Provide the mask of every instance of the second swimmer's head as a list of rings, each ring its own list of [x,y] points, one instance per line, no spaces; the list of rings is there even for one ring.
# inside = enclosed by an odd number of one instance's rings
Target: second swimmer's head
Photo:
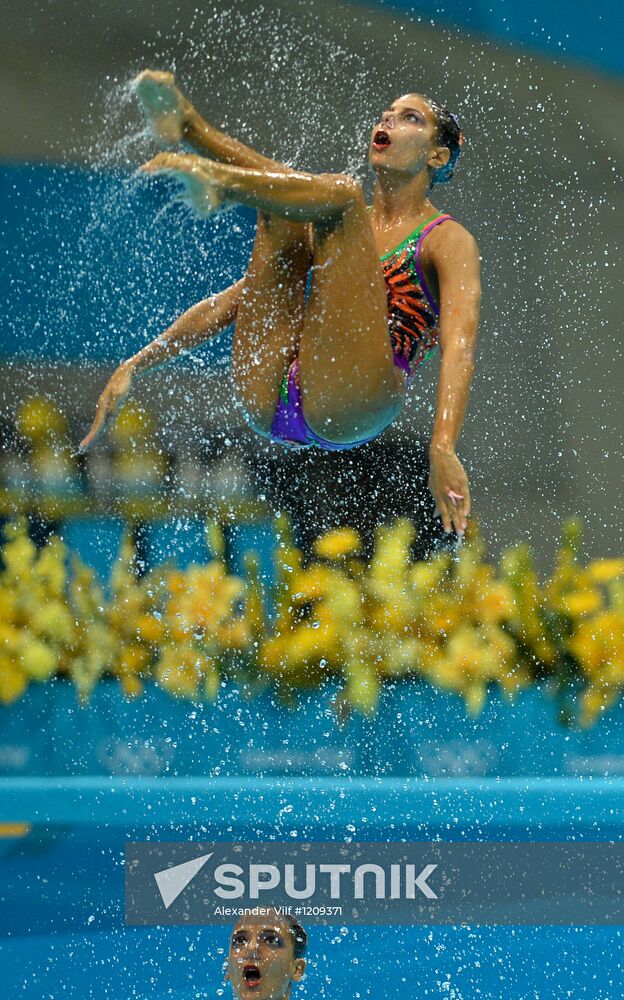
[[[292,917],[286,914],[278,914],[270,907],[262,914],[249,914],[241,918],[236,925],[231,937],[226,978],[230,980],[235,997],[244,1000],[270,1000],[289,1000],[293,983],[299,982],[305,974],[306,961],[304,957],[307,947],[307,934],[301,925]]]
[[[390,104],[373,130],[369,154],[371,165],[375,170],[389,170],[412,173],[427,169],[430,188],[437,184],[448,183],[452,178],[463,146],[463,133],[457,117],[440,103],[428,97],[412,93],[403,96]]]

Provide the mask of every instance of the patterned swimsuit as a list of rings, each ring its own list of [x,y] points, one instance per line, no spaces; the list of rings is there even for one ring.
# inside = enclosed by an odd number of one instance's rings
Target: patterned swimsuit
[[[406,387],[422,363],[433,354],[438,344],[439,334],[438,323],[439,309],[427,285],[420,263],[420,251],[424,238],[435,226],[453,217],[445,213],[439,212],[423,223],[395,248],[380,258],[388,294],[388,327],[395,365],[407,373]],[[271,433],[273,439],[295,447],[315,446],[327,450],[346,450],[367,442],[378,436],[380,431],[369,437],[349,443],[334,443],[320,437],[307,425],[303,412],[299,374],[298,357],[295,356],[285,372],[281,385]]]
[[[423,223],[400,244],[380,258],[387,287],[388,301],[389,333],[394,356],[394,363],[412,377],[423,362],[432,355],[438,345],[439,333],[438,325],[439,309],[426,283],[420,261],[420,253],[423,241],[427,234],[439,224],[451,218],[447,213],[438,213]]]

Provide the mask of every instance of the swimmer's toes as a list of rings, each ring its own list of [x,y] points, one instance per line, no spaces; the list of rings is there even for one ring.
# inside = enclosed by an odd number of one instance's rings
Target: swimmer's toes
[[[133,80],[132,88],[149,120],[153,132],[156,138],[168,144],[174,144],[180,141],[183,135],[185,111],[183,97],[175,84],[173,73],[145,70]]]
[[[160,153],[139,167],[139,170],[143,172],[152,173],[163,171],[175,171],[180,172],[192,169],[191,165],[188,165],[183,157],[173,153]]]
[[[138,74],[132,82],[132,87],[136,90],[143,88],[149,90],[156,87],[165,87],[170,88],[175,86],[175,81],[174,76],[171,72],[146,69]]]
[[[210,181],[201,163],[196,162],[198,158],[187,154],[161,153],[139,167],[140,172],[151,173],[167,172],[177,181],[182,184],[184,191],[184,199],[198,215],[205,217],[209,216],[220,210],[224,204],[224,196],[214,183]]]
[[[156,172],[163,169],[163,167],[159,165],[155,164],[153,160],[151,160],[139,166],[138,170],[141,172],[150,173]]]

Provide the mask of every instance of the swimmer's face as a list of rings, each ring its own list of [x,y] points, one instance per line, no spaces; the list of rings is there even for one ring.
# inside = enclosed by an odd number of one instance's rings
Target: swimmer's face
[[[286,925],[272,914],[244,916],[237,924],[231,937],[226,978],[230,980],[235,998],[242,1000],[284,1000],[290,996],[291,984],[302,979],[305,971],[306,959],[295,959],[293,938]]]
[[[417,94],[407,94],[391,103],[372,130],[369,152],[369,162],[374,170],[392,170],[414,175],[430,167],[443,166],[451,154],[448,148],[437,145],[437,122],[435,113],[426,100]]]

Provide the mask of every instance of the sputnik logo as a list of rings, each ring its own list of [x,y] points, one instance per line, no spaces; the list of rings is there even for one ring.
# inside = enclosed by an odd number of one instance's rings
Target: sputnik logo
[[[155,873],[154,875],[165,909],[169,908],[195,876],[212,856],[212,852],[205,855]]]

